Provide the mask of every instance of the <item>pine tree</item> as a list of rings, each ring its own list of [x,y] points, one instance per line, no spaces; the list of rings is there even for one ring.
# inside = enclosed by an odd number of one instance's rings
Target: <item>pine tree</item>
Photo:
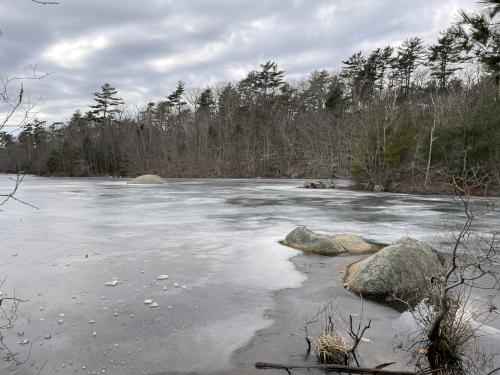
[[[215,108],[215,102],[212,91],[209,87],[201,92],[200,96],[198,97],[196,102],[198,106],[198,111],[201,112],[209,113],[213,113]]]
[[[90,106],[91,110],[90,112],[93,117],[100,120],[112,119],[116,113],[120,112],[118,107],[124,104],[121,98],[117,98],[117,90],[108,83],[105,83],[101,88],[101,92],[96,92],[93,99],[96,104]]]
[[[267,95],[269,91],[274,92],[275,89],[277,89],[284,84],[283,75],[284,77],[284,71],[278,69],[278,64],[275,62],[268,61],[265,63],[260,65],[262,69],[257,75],[256,88],[260,89],[263,94]]]
[[[351,56],[346,60],[341,62],[344,64],[341,71],[341,77],[345,78],[349,80],[353,83],[360,79],[362,76],[363,68],[366,63],[366,59],[363,55],[361,51],[359,51]]]
[[[422,39],[417,37],[413,37],[404,41],[397,51],[397,55],[393,62],[393,68],[397,78],[400,80],[404,93],[410,93],[412,75],[420,63],[421,63],[424,56],[425,50]]]
[[[330,83],[332,79],[330,75],[327,71],[323,69],[324,70],[316,70],[312,72],[309,76],[307,80],[307,87],[305,91],[305,94],[308,107],[317,110],[323,109],[327,100],[328,96],[328,91]]]
[[[14,145],[14,137],[9,133],[4,131],[0,131],[0,148],[3,148],[11,146],[13,143]]]
[[[173,108],[177,109],[178,114],[180,114],[182,107],[186,105],[187,103],[183,100],[183,96],[185,91],[184,86],[184,82],[180,81],[179,80],[176,89],[167,97],[168,105]]]
[[[363,74],[366,62],[366,59],[363,55],[361,51],[359,51],[351,56],[346,60],[342,62],[344,65],[341,70],[340,76],[346,80],[346,84],[350,89],[350,98],[353,102],[360,99],[361,94],[364,83],[364,79]]]
[[[391,62],[391,57],[394,50],[392,47],[385,47],[384,49],[378,48],[373,51],[366,60],[360,75],[363,81],[362,91],[364,97],[366,95],[370,96],[374,94],[375,90],[381,91],[384,86],[385,73]]]
[[[284,71],[278,69],[277,63],[269,61],[259,66],[262,68],[259,72],[255,70],[248,73],[246,78],[239,82],[238,87],[243,99],[247,102],[256,102],[258,97],[262,97],[266,98],[269,94],[275,94],[284,83]]]
[[[46,142],[48,135],[48,133],[45,127],[46,122],[45,121],[41,121],[35,118],[33,122],[33,139],[35,147],[36,147]]]
[[[380,91],[382,91],[384,87],[384,83],[388,69],[390,69],[393,58],[394,48],[390,46],[386,46],[385,48],[376,50],[372,53],[375,67],[375,72],[374,76],[375,80],[374,88]]]
[[[456,71],[461,69],[461,67],[457,65],[465,60],[460,47],[457,41],[456,34],[454,34],[452,30],[447,30],[441,33],[441,36],[436,44],[429,47],[428,56],[429,65],[431,70],[431,75],[437,79],[441,88],[445,88],[448,80]]]
[[[475,57],[481,62],[486,69],[491,72],[495,82],[498,87],[498,94],[500,97],[500,14],[500,0],[485,0],[481,2],[487,6],[482,12],[474,13],[461,12],[462,20],[457,26],[455,30],[461,41],[464,49]]]

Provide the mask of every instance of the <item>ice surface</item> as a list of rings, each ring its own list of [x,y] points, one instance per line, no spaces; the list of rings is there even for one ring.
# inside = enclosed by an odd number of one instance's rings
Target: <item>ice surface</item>
[[[265,317],[265,311],[273,306],[273,292],[280,289],[299,287],[305,278],[289,260],[298,251],[281,246],[278,242],[297,225],[306,225],[316,231],[354,233],[378,242],[390,242],[404,235],[440,242],[437,233],[447,233],[446,223],[459,219],[460,211],[450,200],[442,197],[381,193],[377,194],[338,189],[324,191],[299,189],[303,181],[277,180],[171,180],[168,184],[144,188],[128,185],[121,179],[89,179],[43,178],[27,176],[20,188],[18,198],[37,206],[40,211],[10,201],[0,214],[0,240],[3,251],[0,255],[0,276],[8,279],[1,292],[15,289],[16,295],[30,301],[20,305],[16,331],[6,330],[6,336],[22,329],[29,338],[42,337],[52,331],[51,341],[38,343],[31,354],[36,367],[48,359],[47,368],[61,370],[63,363],[74,362],[73,368],[86,368],[88,372],[101,372],[105,366],[108,372],[124,374],[161,373],[166,370],[190,373],[200,370],[216,372],[229,369],[231,353],[249,341],[255,332],[272,324],[273,320]],[[495,215],[485,218],[485,230],[500,227],[500,217]],[[10,188],[9,176],[0,174],[0,194]],[[167,272],[174,288],[166,288],[161,278]],[[159,308],[145,308],[146,299],[158,304]],[[65,311],[65,323],[58,326],[59,312]],[[192,361],[193,352],[200,353],[199,361]],[[120,287],[110,288],[106,283],[118,284],[120,279]],[[14,348],[22,354],[30,348]]]

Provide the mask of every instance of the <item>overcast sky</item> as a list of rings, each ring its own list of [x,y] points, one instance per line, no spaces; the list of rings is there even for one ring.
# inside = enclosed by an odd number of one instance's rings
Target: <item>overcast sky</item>
[[[92,95],[105,82],[111,83],[128,102],[141,104],[169,95],[178,80],[184,80],[189,87],[202,87],[213,82],[238,80],[267,60],[277,61],[289,78],[297,78],[316,69],[338,70],[342,60],[359,50],[367,51],[390,44],[395,46],[409,36],[420,36],[431,43],[440,31],[456,20],[458,10],[477,8],[476,0],[174,0],[60,0],[60,5],[42,6],[27,0],[0,0],[0,73],[10,75],[28,73],[30,64],[36,65],[39,72],[52,72],[50,76],[40,81],[28,83],[27,90],[33,98],[43,95],[38,107],[39,117],[49,121],[65,120],[78,108],[86,112]]]

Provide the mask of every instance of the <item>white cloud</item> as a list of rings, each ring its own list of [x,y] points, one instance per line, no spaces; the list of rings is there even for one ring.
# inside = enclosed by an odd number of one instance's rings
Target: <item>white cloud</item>
[[[241,25],[237,31],[230,32],[225,35],[222,40],[207,42],[200,46],[188,46],[189,50],[150,60],[148,63],[152,68],[159,72],[164,73],[217,60],[223,57],[230,51],[236,49],[240,49],[255,43],[262,35],[267,34],[272,26],[272,22],[267,19],[251,20],[248,24]]]
[[[110,45],[110,40],[102,35],[90,38],[80,38],[75,40],[59,42],[51,46],[43,53],[42,57],[47,60],[57,65],[65,68],[78,67],[84,66],[86,61],[96,52],[102,50]]]
[[[196,50],[178,53],[170,56],[154,59],[149,61],[149,65],[157,71],[164,73],[180,68],[208,62],[222,56],[224,51],[228,48],[227,44],[220,42],[214,43],[207,43],[202,47]]]

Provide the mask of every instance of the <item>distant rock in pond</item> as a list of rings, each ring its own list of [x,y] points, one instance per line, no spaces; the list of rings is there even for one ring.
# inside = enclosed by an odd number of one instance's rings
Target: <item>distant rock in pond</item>
[[[290,232],[282,243],[285,245],[307,252],[331,256],[343,253],[347,250],[336,240],[334,236],[315,233],[304,226],[299,226]]]
[[[407,237],[403,237],[369,257],[348,266],[344,280],[345,286],[352,292],[369,297],[387,297],[393,295],[406,296],[422,287],[428,279],[441,273],[443,269],[443,258],[430,246],[423,242]]]
[[[114,286],[118,285],[119,281],[118,283],[118,280],[114,279],[116,280],[108,281],[110,282],[105,282],[105,286]]]
[[[163,275],[159,275],[156,280],[160,281],[161,280],[165,280],[169,278],[169,276],[165,274],[161,274]]]
[[[130,184],[165,184],[166,182],[163,178],[157,175],[142,175],[128,181],[127,183]]]
[[[333,181],[329,180],[330,181],[318,181],[312,182],[314,181],[305,181],[302,187],[306,189],[331,189],[335,188],[335,184]]]

